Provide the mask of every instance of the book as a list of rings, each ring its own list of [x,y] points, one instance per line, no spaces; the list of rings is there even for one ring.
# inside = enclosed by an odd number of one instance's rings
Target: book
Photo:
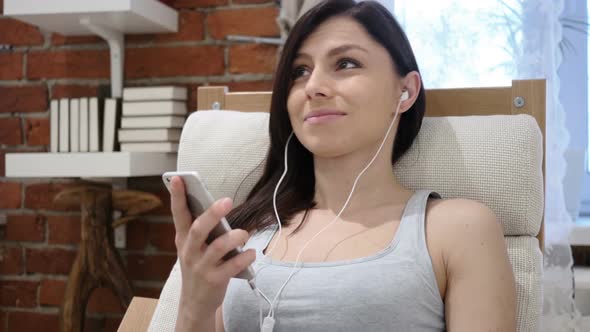
[[[182,101],[150,101],[146,102],[123,102],[123,116],[144,116],[167,115],[186,115],[187,111],[186,103]]]
[[[79,107],[80,119],[79,125],[80,147],[80,152],[89,152],[89,117],[88,98],[79,98]]]
[[[79,152],[79,144],[80,140],[79,131],[79,99],[70,99],[70,152]]]
[[[59,149],[59,100],[51,100],[50,107],[50,152],[56,153]]]
[[[102,141],[102,151],[107,152],[111,152],[116,151],[116,132],[118,125],[118,108],[119,104],[118,99],[114,98],[106,98],[104,106],[103,128]]]
[[[148,117],[122,117],[121,128],[145,128],[143,129],[152,128],[180,128],[184,125],[185,117],[181,116],[152,116]]]
[[[127,142],[179,142],[181,135],[181,129],[120,129],[118,132],[118,138],[120,143]]]
[[[97,97],[89,98],[89,152],[97,152],[101,151],[100,142],[100,130],[101,126],[100,107],[99,100]]]
[[[123,89],[123,101],[139,101],[162,100],[187,100],[187,90],[185,87],[169,86],[157,86],[153,87],[133,87]]]
[[[130,152],[177,152],[179,144],[175,142],[143,142],[141,143],[121,143],[121,151]]]
[[[69,99],[65,98],[61,98],[59,104],[59,152],[69,152],[69,124],[70,126],[69,119]]]

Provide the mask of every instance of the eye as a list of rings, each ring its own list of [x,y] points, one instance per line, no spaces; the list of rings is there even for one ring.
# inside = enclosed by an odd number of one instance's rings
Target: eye
[[[305,75],[307,75],[309,74],[309,70],[304,66],[297,66],[292,70],[291,75],[292,79],[295,80]]]
[[[348,69],[359,68],[360,66],[360,64],[356,61],[352,59],[346,58],[338,60],[337,65],[337,69]]]

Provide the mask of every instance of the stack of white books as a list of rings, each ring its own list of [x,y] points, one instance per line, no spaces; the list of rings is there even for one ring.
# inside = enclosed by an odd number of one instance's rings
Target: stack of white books
[[[97,152],[101,151],[108,152],[114,151],[115,135],[115,129],[117,125],[117,99],[109,99],[103,100],[96,97],[88,98],[71,98],[53,99],[50,103],[50,152]]]
[[[157,87],[123,88],[123,98],[121,128],[118,132],[118,140],[122,151],[161,152],[177,152],[182,128],[186,118],[187,112],[186,102],[187,98],[187,91],[185,87],[165,86]]]

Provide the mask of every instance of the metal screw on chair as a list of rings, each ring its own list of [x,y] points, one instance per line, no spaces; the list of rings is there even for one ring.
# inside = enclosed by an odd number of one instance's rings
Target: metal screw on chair
[[[513,102],[513,105],[517,108],[522,108],[525,104],[525,99],[522,97],[516,97]]]
[[[220,103],[218,102],[213,102],[211,108],[212,106],[212,109],[216,110],[220,110]]]

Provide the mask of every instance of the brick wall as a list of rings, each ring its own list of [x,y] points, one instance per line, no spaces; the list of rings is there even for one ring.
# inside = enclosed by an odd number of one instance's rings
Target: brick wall
[[[52,200],[56,193],[75,184],[73,179],[14,179],[5,177],[5,152],[47,151],[49,142],[48,104],[51,98],[97,96],[103,90],[109,91],[109,55],[106,43],[95,37],[66,37],[41,31],[37,28],[6,17],[0,17],[0,44],[13,45],[12,51],[0,52],[0,220],[5,216],[5,222],[0,224],[0,331],[59,331],[59,307],[64,295],[65,285],[80,239],[80,212],[75,209],[65,210],[53,205]],[[278,36],[279,32],[275,22],[279,10],[272,0],[161,0],[179,11],[179,32],[174,34],[126,36],[125,86],[140,86],[170,84],[186,86],[190,90],[189,109],[197,108],[196,91],[199,86],[224,84],[241,91],[270,89],[277,49],[273,46],[225,42],[225,35],[232,34],[267,36]],[[160,196],[166,205],[127,225],[127,248],[120,251],[133,284],[135,295],[157,297],[175,259],[174,229],[169,211],[169,197],[158,177],[128,179],[129,188],[150,191]],[[92,295],[87,311],[85,331],[115,331],[122,316],[123,310],[109,289],[97,289]],[[4,4],[0,1],[0,13]]]

